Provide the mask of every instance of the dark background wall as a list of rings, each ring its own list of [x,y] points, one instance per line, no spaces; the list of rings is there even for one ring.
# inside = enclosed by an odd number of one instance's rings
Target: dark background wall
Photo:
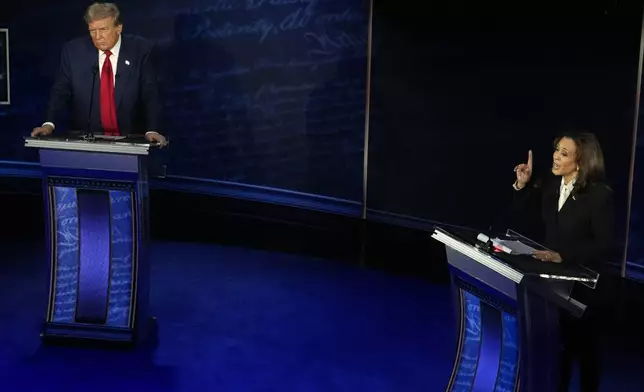
[[[170,136],[173,150],[166,162],[169,174],[214,179],[280,188],[353,200],[361,199],[368,7],[364,0],[272,0],[144,1],[121,2],[124,32],[157,40],[163,80],[164,127],[160,130]],[[62,44],[70,39],[88,32],[81,16],[89,2],[75,0],[62,3],[37,0],[28,2],[11,2],[3,6],[0,25],[9,27],[11,34],[13,105],[0,109],[0,155],[1,159],[34,160],[35,156],[21,147],[21,137],[42,122],[49,90],[57,68]]]
[[[5,29],[0,29],[0,103],[5,104],[10,103],[10,92],[9,79],[8,54],[8,32],[5,27]]]
[[[634,161],[632,179],[631,209],[629,219],[630,223],[628,236],[627,271],[627,275],[641,279],[644,279],[644,236],[644,114],[644,102],[642,102],[641,91],[644,86],[640,83],[640,88],[639,112],[634,146],[633,150],[634,154]],[[643,79],[640,67],[640,82]],[[640,56],[640,64],[644,58]]]
[[[465,1],[429,2],[427,8],[413,12],[392,2],[375,2],[372,112],[371,116],[368,207],[448,223],[487,228],[507,207],[514,178],[513,167],[527,159],[529,149],[533,150],[538,174],[546,174],[551,163],[552,141],[557,134],[568,129],[585,129],[597,134],[604,149],[610,183],[614,189],[618,214],[619,239],[623,238],[625,226],[642,12],[641,4],[618,1],[569,1],[514,3],[497,1],[477,2]]]
[[[485,228],[498,219],[509,199],[514,165],[526,159],[528,149],[533,149],[539,173],[549,170],[552,138],[564,129],[584,128],[597,134],[605,150],[610,182],[615,191],[619,238],[624,240],[642,13],[641,2],[616,0],[515,2],[459,0],[421,2],[413,7],[399,2],[375,0],[374,5],[367,205],[371,211],[409,216],[425,220]],[[259,0],[157,1],[141,0],[121,3],[125,31],[158,41],[163,78],[164,130],[171,137],[172,149],[165,157],[169,175],[256,185],[359,202],[362,198],[363,148],[366,97],[369,1],[361,0]],[[35,152],[22,148],[21,138],[41,121],[63,42],[87,32],[81,16],[88,2],[75,0],[58,4],[36,0],[3,4],[0,25],[11,29],[12,106],[0,106],[0,160],[36,162]],[[634,211],[639,211],[637,197],[633,198]]]

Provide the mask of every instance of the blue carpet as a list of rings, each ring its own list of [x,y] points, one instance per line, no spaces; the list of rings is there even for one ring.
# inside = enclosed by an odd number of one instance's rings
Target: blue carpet
[[[3,258],[0,263],[0,391],[115,391],[149,390],[157,392],[174,391],[324,392],[347,391],[393,392],[444,391],[452,365],[455,337],[451,305],[448,288],[409,278],[395,277],[345,264],[299,256],[228,247],[188,244],[156,243],[153,250],[152,310],[159,323],[159,346],[154,350],[119,351],[42,346],[38,336],[45,311],[46,264],[43,246],[12,244],[3,246]],[[628,337],[620,342],[608,341],[603,391],[644,391],[641,353],[626,353]]]
[[[436,391],[444,390],[451,369],[455,338],[448,288],[408,278],[394,277],[344,264],[292,255],[216,246],[165,243],[154,245],[153,256],[152,312],[158,318],[160,343],[154,352],[124,352],[77,348],[41,347],[38,335],[45,309],[46,290],[45,255],[41,246],[5,247],[6,258],[0,261],[0,331],[3,341],[0,351],[0,391],[31,391],[47,387],[49,391],[124,391],[142,389],[157,391]]]

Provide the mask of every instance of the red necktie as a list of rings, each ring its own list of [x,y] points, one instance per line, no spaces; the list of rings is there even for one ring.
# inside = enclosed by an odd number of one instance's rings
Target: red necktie
[[[117,136],[120,134],[118,128],[116,111],[114,93],[114,76],[110,57],[112,53],[109,50],[104,52],[106,56],[101,73],[100,96],[101,119],[105,134],[109,136]]]

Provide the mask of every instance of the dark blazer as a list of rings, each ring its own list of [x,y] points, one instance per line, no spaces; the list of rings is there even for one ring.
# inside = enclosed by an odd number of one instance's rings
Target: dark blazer
[[[91,131],[97,134],[103,133],[100,112],[100,79],[98,73],[98,51],[89,36],[75,39],[63,45],[60,68],[51,92],[46,120],[56,125],[65,123],[64,118],[68,115],[68,131],[87,131],[88,118],[92,91],[92,81],[95,77],[94,95],[91,113]],[[148,40],[138,37],[121,35],[121,45],[119,54],[115,85],[115,100],[119,130],[122,135],[143,134],[148,131],[158,131],[159,102],[157,86],[157,75],[155,70],[153,52],[154,45]]]
[[[592,183],[581,189],[576,186],[571,193],[559,212],[558,204],[561,181],[561,177],[553,177],[546,181],[533,185],[529,185],[520,191],[515,191],[515,205],[522,205],[522,210],[529,209],[536,209],[540,219],[539,223],[542,227],[544,245],[550,249],[559,253],[564,263],[573,263],[586,266],[601,273],[604,269],[606,263],[612,260],[614,256],[614,245],[613,241],[614,221],[613,199],[611,189],[603,183]]]

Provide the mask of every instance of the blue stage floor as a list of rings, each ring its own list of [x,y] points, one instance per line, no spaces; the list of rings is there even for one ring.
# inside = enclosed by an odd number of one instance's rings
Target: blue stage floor
[[[43,246],[38,244],[4,246],[0,267],[0,387],[1,392],[43,390],[52,391],[217,391],[282,392],[385,391],[389,392],[444,391],[452,366],[455,334],[448,287],[361,269],[356,266],[292,255],[209,245],[157,243],[154,247],[152,309],[159,322],[159,346],[153,351],[116,351],[81,348],[42,347],[38,336],[45,306],[46,269]],[[644,378],[641,360],[613,353],[606,371],[605,391],[644,391]]]

